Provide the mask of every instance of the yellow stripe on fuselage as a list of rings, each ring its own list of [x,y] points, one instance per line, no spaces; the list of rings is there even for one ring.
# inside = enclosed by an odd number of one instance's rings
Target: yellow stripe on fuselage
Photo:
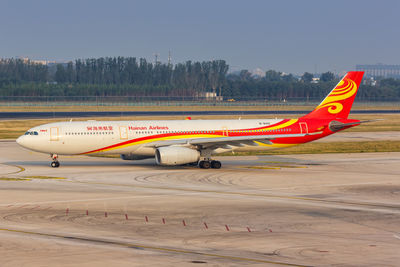
[[[264,146],[274,148],[284,148],[298,145],[300,144],[278,144],[276,143],[268,144],[256,141],[254,142],[256,143],[260,146]]]
[[[155,138],[151,138],[144,140],[134,142],[114,147],[110,148],[108,148],[92,152],[86,153],[88,154],[99,153],[114,150],[123,148],[135,145],[137,145],[149,143],[157,141],[172,140],[186,139],[195,138],[208,138],[223,137],[223,135],[215,135],[203,134],[200,134],[196,135],[178,135],[162,137]],[[142,138],[144,137],[140,137],[138,138]]]
[[[196,138],[214,138],[223,137],[226,135],[206,134],[194,134],[192,135],[177,135],[162,137],[155,138],[151,138],[144,140],[133,142],[130,143],[117,146],[96,151],[87,153],[85,154],[90,154],[106,152],[109,151],[124,148],[130,146],[144,144],[153,142],[157,141],[172,140],[189,139]],[[284,128],[290,126],[294,124],[299,120],[297,119],[290,119],[290,120],[282,124],[277,125],[272,127],[267,127],[262,130],[261,131],[264,131],[264,129],[267,131],[275,130]],[[252,131],[259,131],[261,130],[249,130]],[[248,136],[248,132],[246,132],[247,134]],[[228,133],[230,132],[229,130]]]
[[[280,129],[290,126],[294,124],[299,120],[297,119],[290,119],[290,120],[282,124],[272,127],[268,127],[267,130],[271,130]]]

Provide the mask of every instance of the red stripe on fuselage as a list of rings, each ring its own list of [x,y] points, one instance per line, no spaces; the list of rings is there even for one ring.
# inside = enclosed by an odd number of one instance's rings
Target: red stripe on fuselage
[[[194,135],[198,135],[199,137],[203,135],[213,135],[217,137],[225,136],[226,131],[220,130],[214,131],[210,130],[183,131],[180,133],[170,133],[153,135],[136,138],[126,141],[121,142],[116,144],[104,147],[94,150],[86,152],[79,154],[87,154],[99,152],[119,147],[119,146],[123,146],[138,142],[145,141],[149,140],[177,136]],[[284,119],[281,121],[267,126],[263,126],[255,128],[238,129],[232,130],[228,130],[228,136],[238,136],[261,135],[265,135],[265,132],[259,130],[267,130],[270,128],[276,127],[290,121],[290,119]],[[289,133],[294,134],[299,133],[300,128],[299,125],[298,121],[293,124],[278,130],[272,130],[274,135],[285,134]],[[290,144],[308,142],[310,141],[302,139],[306,137],[293,137],[291,138],[281,138],[273,140],[274,143]],[[283,129],[291,129],[291,131],[283,131]],[[258,130],[256,133],[252,131]],[[314,139],[310,140],[311,141],[315,139],[313,136]]]

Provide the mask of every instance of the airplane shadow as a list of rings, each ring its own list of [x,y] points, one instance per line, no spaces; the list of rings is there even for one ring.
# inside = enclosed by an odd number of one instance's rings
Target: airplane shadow
[[[161,166],[156,164],[154,160],[132,161],[97,161],[64,161],[60,160],[60,165],[59,169],[65,168],[80,167],[94,167],[98,168],[105,167],[148,167],[153,169],[168,170],[172,170],[194,168],[198,168],[195,166],[190,166],[186,165],[180,166]],[[25,168],[30,166],[35,167],[42,166],[51,168],[50,163],[52,161],[8,161],[3,164],[25,167]]]

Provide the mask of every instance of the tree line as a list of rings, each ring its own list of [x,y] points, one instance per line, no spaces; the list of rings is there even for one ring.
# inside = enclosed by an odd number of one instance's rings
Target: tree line
[[[8,84],[17,84],[25,82],[36,82],[40,83],[47,82],[48,78],[48,66],[40,64],[33,64],[32,62],[21,59],[0,59],[0,87],[2,88]]]
[[[55,74],[55,82],[62,84],[85,85],[77,87],[88,90],[93,90],[92,88],[99,87],[101,92],[94,92],[103,96],[108,95],[141,95],[145,94],[152,95],[168,95],[191,96],[203,93],[210,89],[214,92],[221,91],[228,70],[228,66],[225,61],[221,60],[198,62],[188,61],[184,63],[179,63],[175,65],[158,62],[154,64],[149,62],[142,58],[138,60],[133,57],[108,57],[103,58],[80,60],[76,60],[74,65],[71,61],[65,67],[58,63]],[[109,91],[106,88],[116,88]]]
[[[170,64],[158,62],[152,63],[143,58],[127,57],[102,57],[100,58],[80,59],[62,64],[44,65],[20,59],[0,59],[0,96],[97,96],[101,97],[118,96],[189,97],[194,98],[204,96],[206,92],[213,92],[227,99],[244,100],[249,99],[264,100],[319,99],[325,96],[339,80],[331,71],[321,74],[318,82],[313,81],[313,74],[306,72],[300,77],[271,70],[267,71],[263,77],[253,75],[247,70],[228,74],[229,67],[224,60],[217,60],[198,62],[191,61],[175,64]],[[364,84],[360,87],[358,99],[369,100],[400,100],[400,80],[390,79],[381,79],[376,86]]]

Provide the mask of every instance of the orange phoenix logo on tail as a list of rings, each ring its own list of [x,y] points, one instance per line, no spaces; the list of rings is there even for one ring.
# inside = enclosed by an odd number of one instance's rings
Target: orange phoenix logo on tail
[[[329,94],[312,112],[303,118],[341,118],[346,119],[348,116],[362,78],[364,72],[348,72],[346,75]]]

